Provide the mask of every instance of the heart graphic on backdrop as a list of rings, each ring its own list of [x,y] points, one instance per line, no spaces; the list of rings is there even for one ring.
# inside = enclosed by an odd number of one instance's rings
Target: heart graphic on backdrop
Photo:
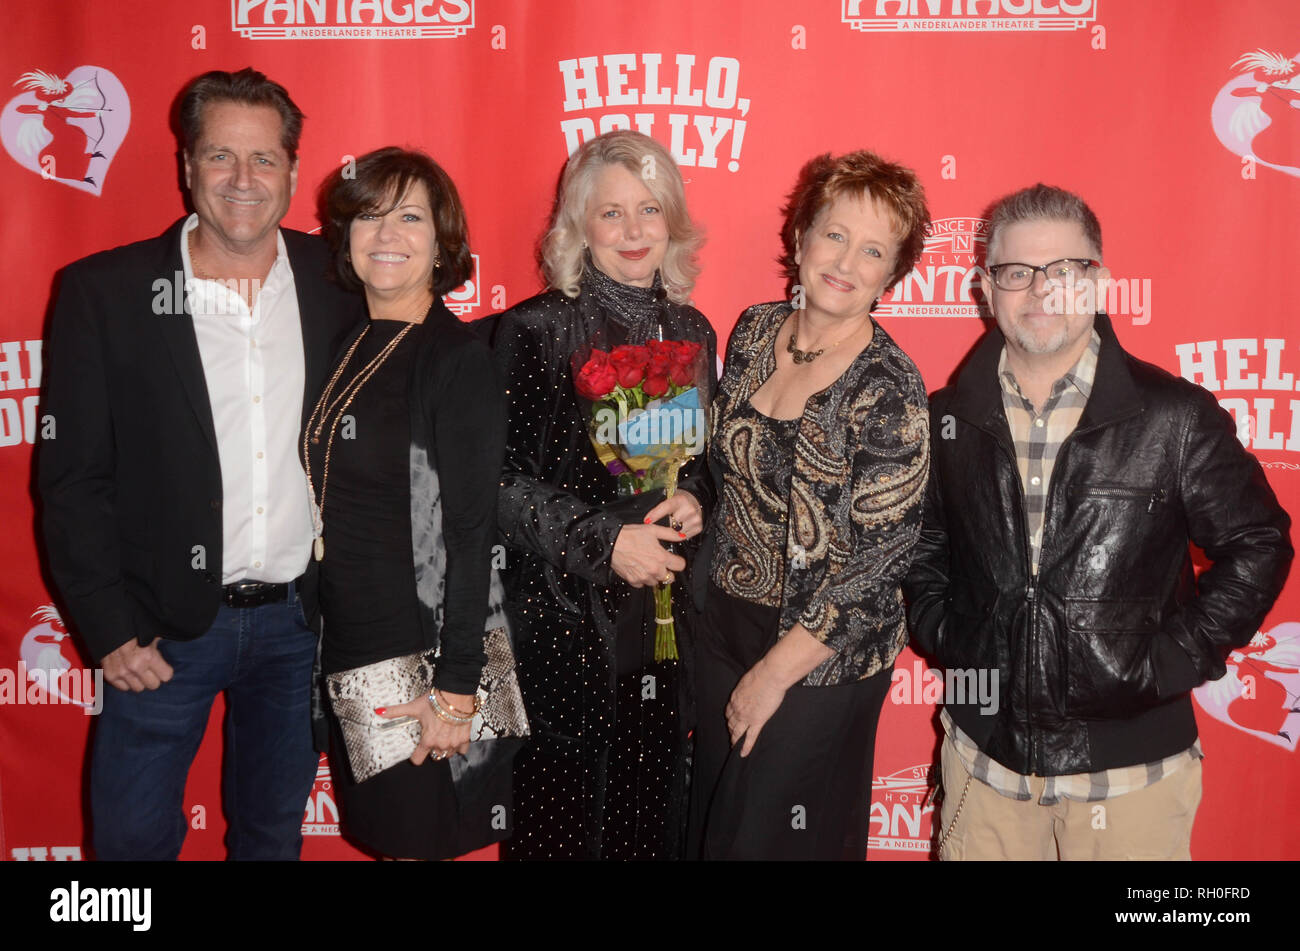
[[[1248,645],[1232,651],[1227,660],[1227,671],[1223,677],[1195,688],[1193,695],[1202,709],[1217,720],[1291,751],[1295,751],[1300,735],[1300,622],[1287,622],[1278,625],[1270,631],[1257,633]]]
[[[1242,55],[1232,66],[1240,73],[1220,88],[1211,106],[1211,122],[1216,135],[1224,146],[1238,156],[1254,158],[1257,163],[1293,176],[1300,176],[1300,53],[1293,56],[1285,52],[1260,50]]]
[[[76,67],[64,77],[36,69],[21,75],[14,84],[24,90],[0,109],[0,140],[13,159],[47,182],[63,184],[98,196],[102,191],[112,160],[125,138],[130,124],[130,103],[125,89],[113,73],[101,67],[88,65]]]

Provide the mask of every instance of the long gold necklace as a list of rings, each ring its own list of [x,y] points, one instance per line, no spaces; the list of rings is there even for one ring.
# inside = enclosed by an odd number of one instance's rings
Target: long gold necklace
[[[335,371],[314,408],[303,433],[302,455],[312,508],[314,557],[319,563],[324,557],[323,516],[333,442],[340,421],[364,384],[370,379],[415,324],[407,323],[332,401],[333,392],[359,345],[370,329],[369,324],[353,343]],[[320,496],[317,501],[312,472],[309,444],[317,445],[328,421],[329,425],[325,451]]]

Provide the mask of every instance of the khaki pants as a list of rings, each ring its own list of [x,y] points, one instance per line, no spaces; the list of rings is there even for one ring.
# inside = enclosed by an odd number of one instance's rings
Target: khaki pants
[[[1063,798],[1054,806],[1039,805],[1045,779],[1030,776],[1031,799],[1023,802],[1004,796],[968,774],[949,739],[944,739],[941,752],[944,797],[941,810],[941,860],[1190,860],[1190,834],[1201,795],[1201,763],[1200,759],[1147,787],[1100,802],[1080,802]]]

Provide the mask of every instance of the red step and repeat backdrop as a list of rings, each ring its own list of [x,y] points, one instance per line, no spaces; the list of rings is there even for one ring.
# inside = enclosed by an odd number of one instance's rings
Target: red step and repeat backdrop
[[[942,384],[984,329],[972,297],[986,232],[980,213],[996,195],[1042,180],[1078,191],[1099,213],[1120,294],[1111,303],[1120,340],[1135,354],[1205,385],[1231,410],[1285,505],[1300,499],[1300,330],[1293,315],[1300,194],[1300,18],[1293,0],[762,0],[637,4],[584,0],[118,0],[112,4],[57,0],[7,5],[0,47],[8,99],[0,113],[5,308],[0,315],[0,849],[5,860],[88,858],[81,792],[97,684],[44,583],[34,537],[30,458],[38,434],[43,324],[59,268],[84,254],[157,234],[183,212],[176,144],[168,130],[168,107],[185,81],[206,69],[254,66],[285,85],[306,113],[298,192],[285,224],[314,229],[314,186],[336,165],[375,147],[398,143],[428,150],[454,176],[469,211],[475,259],[473,279],[449,298],[466,320],[502,310],[540,289],[533,256],[563,160],[587,135],[632,126],[668,144],[683,167],[691,211],[708,232],[696,302],[724,339],[744,306],[778,297],[779,208],[801,164],[815,153],[868,147],[918,169],[936,219],[921,262],[881,307],[883,325],[917,361],[931,390]],[[1194,693],[1207,759],[1204,797],[1191,846],[1195,858],[1299,858],[1300,580],[1292,582],[1251,646],[1233,655],[1225,678]],[[922,801],[935,748],[939,676],[908,651],[900,658],[879,734],[872,813],[872,859],[921,859],[928,855],[932,812]],[[185,794],[192,825],[183,858],[223,856],[219,785],[220,703]],[[304,815],[307,859],[360,857],[339,836],[328,764],[324,759]],[[42,110],[21,78],[38,69],[76,84],[71,98]]]

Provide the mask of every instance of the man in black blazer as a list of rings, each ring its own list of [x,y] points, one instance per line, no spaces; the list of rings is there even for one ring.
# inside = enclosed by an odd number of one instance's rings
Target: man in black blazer
[[[302,813],[317,768],[310,727],[311,672],[317,640],[305,621],[311,604],[312,501],[299,458],[300,433],[341,342],[363,317],[360,299],[323,282],[327,251],[319,238],[279,228],[297,184],[297,147],[302,115],[283,88],[251,69],[203,74],[186,87],[180,106],[186,178],[196,212],[154,238],[90,256],[64,270],[53,315],[43,413],[53,418],[38,459],[49,566],[77,631],[111,683],[95,733],[90,790],[95,852],[100,859],[166,859],[178,856],[190,817],[183,812],[184,785],[217,692],[226,691],[227,710],[223,785],[231,859],[294,859],[300,854]]]

